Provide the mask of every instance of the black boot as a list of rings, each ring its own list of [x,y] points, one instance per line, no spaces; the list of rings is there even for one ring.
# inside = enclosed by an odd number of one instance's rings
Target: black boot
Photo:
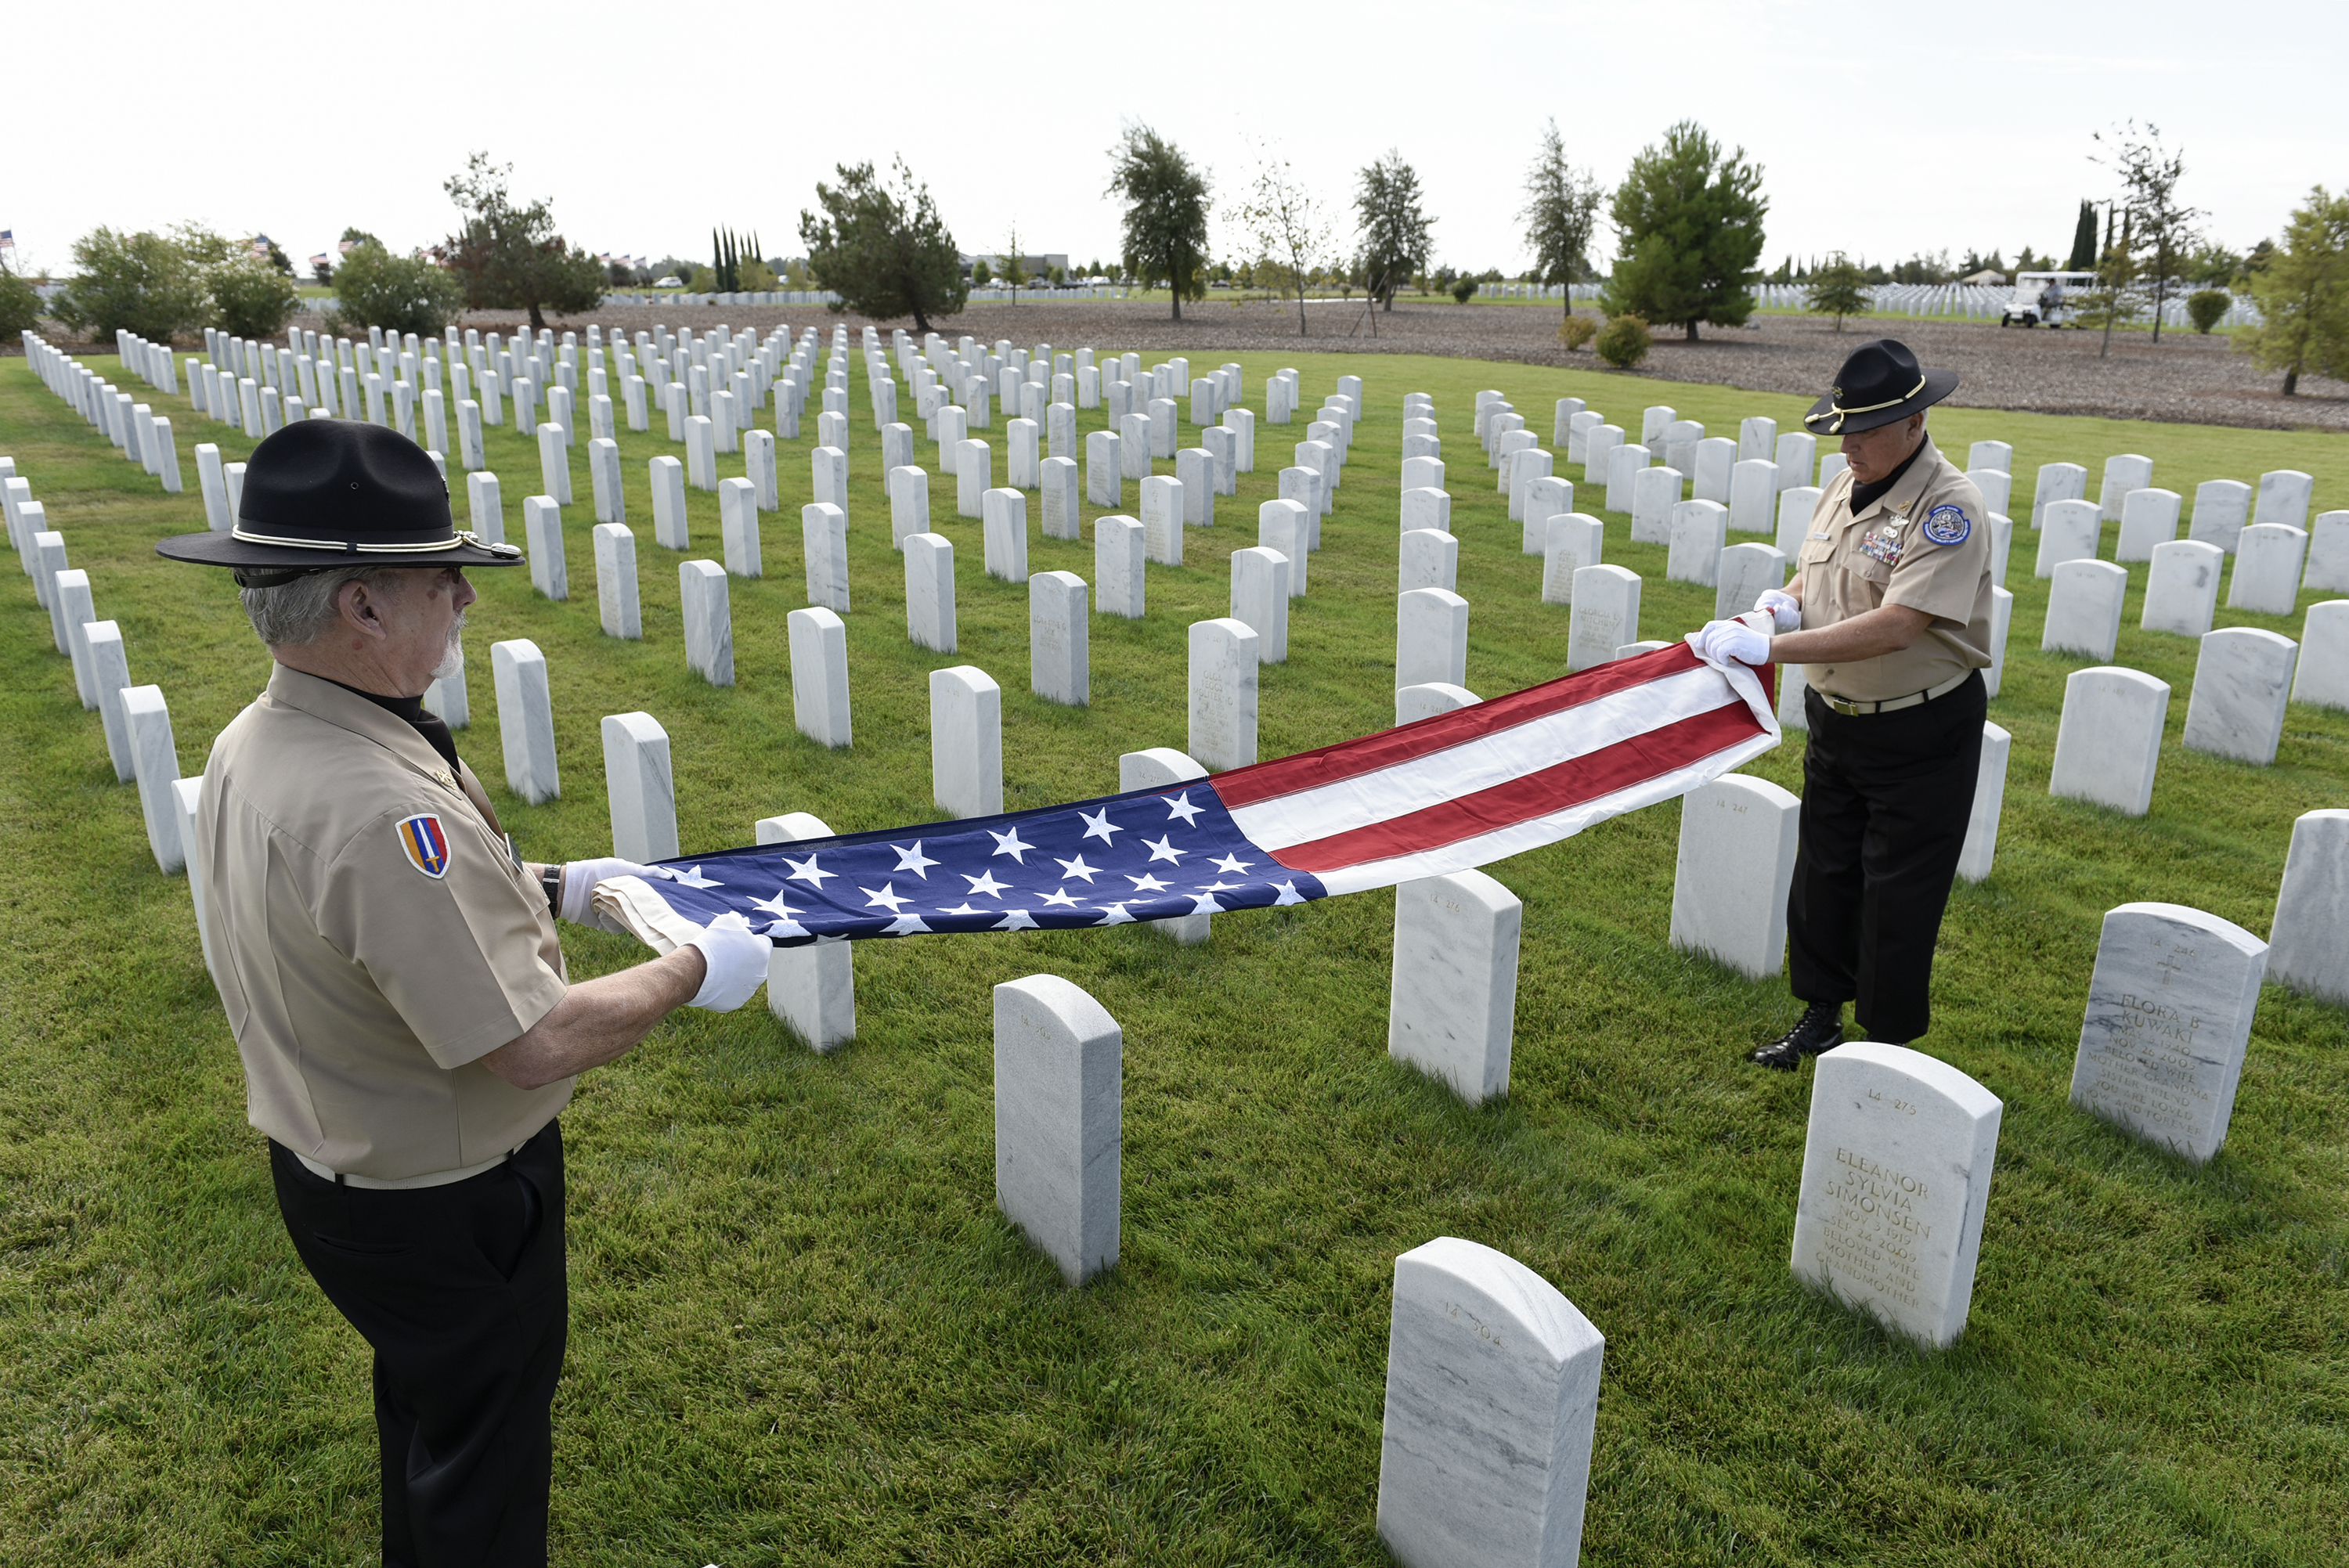
[[[1794,1070],[1802,1057],[1821,1054],[1844,1043],[1840,1003],[1816,1003],[1809,1005],[1793,1027],[1780,1037],[1755,1048],[1746,1058],[1752,1063],[1787,1071]]]

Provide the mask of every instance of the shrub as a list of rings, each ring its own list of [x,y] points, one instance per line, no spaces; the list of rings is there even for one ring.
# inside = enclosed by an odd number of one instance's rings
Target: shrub
[[[301,295],[290,276],[267,261],[248,257],[226,263],[212,271],[208,280],[216,324],[238,338],[274,339],[301,304]]]
[[[2209,335],[2230,307],[2231,298],[2227,291],[2217,289],[2203,289],[2189,294],[2186,302],[2186,308],[2190,322],[2199,334]]]
[[[329,327],[338,332],[349,327],[378,327],[388,332],[432,335],[441,333],[464,304],[464,284],[451,273],[419,255],[395,256],[377,242],[358,244],[346,254],[335,275],[339,304]]]
[[[1463,277],[1452,284],[1451,293],[1456,303],[1464,304],[1475,296],[1480,284],[1478,280],[1473,277]]]
[[[1587,315],[1573,315],[1566,317],[1557,332],[1557,341],[1568,353],[1578,350],[1591,340],[1599,330],[1598,322]]]
[[[1644,360],[1652,346],[1652,335],[1647,322],[1636,315],[1626,314],[1611,317],[1596,336],[1595,351],[1603,361],[1619,369],[1634,368]]]
[[[77,273],[52,303],[51,313],[69,329],[98,342],[111,339],[119,330],[128,330],[146,338],[166,342],[191,332],[202,323],[208,304],[202,263],[183,239],[148,232],[123,233],[100,226],[76,242],[72,251]]]
[[[0,269],[0,336],[14,339],[35,327],[47,311],[36,287],[25,278]]]

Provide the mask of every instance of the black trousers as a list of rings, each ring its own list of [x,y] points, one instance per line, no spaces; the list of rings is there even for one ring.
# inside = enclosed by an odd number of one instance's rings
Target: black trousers
[[[551,1122],[504,1164],[460,1182],[409,1191],[366,1191],[320,1178],[273,1141],[271,1165],[282,1213],[299,1256],[328,1298],[375,1350],[373,1387],[382,1475],[382,1556],[386,1568],[543,1568],[552,1455],[551,1406],[567,1342],[563,1151],[558,1124]]]
[[[1793,994],[1807,1003],[1853,1003],[1862,1038],[1903,1045],[1928,1031],[1930,969],[1938,932],[1966,834],[1977,781],[1987,695],[1978,672],[1957,689],[1930,703],[1888,714],[1847,716],[1835,712],[1814,689],[1806,697],[1809,729],[1796,862],[1787,907]]]

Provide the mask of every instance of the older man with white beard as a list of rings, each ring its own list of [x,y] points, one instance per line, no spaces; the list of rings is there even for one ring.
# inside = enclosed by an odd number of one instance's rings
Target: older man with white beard
[[[434,677],[453,668],[466,607],[476,598],[465,568],[512,565],[520,552],[454,530],[445,483],[425,451],[394,431],[359,422],[316,419],[288,425],[253,452],[233,531],[163,540],[160,554],[233,569],[247,614],[275,664],[267,689],[218,737],[206,770],[197,828],[208,848],[204,901],[220,949],[217,979],[247,1076],[249,1120],[267,1137],[279,1208],[301,1259],[329,1298],[374,1348],[386,1564],[543,1564],[551,1469],[551,1404],[568,1333],[560,1112],[577,1072],[624,1055],[679,1004],[730,1011],[764,980],[769,944],[731,916],[666,956],[574,986],[567,982],[554,919],[585,920],[595,882],[613,875],[661,873],[611,859],[542,866],[523,862],[445,725],[420,704]]]

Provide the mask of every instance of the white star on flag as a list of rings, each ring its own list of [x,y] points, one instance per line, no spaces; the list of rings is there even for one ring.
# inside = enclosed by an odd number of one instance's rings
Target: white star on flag
[[[1271,884],[1279,891],[1275,902],[1275,906],[1303,903],[1308,901],[1299,894],[1293,880]]]
[[[838,874],[820,869],[817,856],[812,854],[803,861],[793,860],[786,853],[783,858],[792,869],[787,880],[800,880],[807,882],[820,891],[822,881]]]
[[[1195,824],[1195,819],[1205,809],[1189,802],[1187,790],[1178,796],[1161,798],[1170,807],[1170,818],[1179,818],[1185,820],[1187,826]]]
[[[1075,860],[1061,860],[1057,857],[1053,857],[1062,869],[1064,880],[1074,878],[1085,880],[1089,884],[1098,870],[1087,865],[1081,853]]]
[[[1009,888],[1009,884],[1000,882],[993,878],[991,872],[984,872],[978,876],[974,877],[965,873],[960,873],[970,885],[969,890],[972,894],[998,897]]]
[[[1073,896],[1061,890],[1055,890],[1043,895],[1041,902],[1049,905],[1057,905],[1075,908],[1077,901]]]
[[[1088,824],[1082,838],[1089,839],[1098,837],[1106,844],[1112,843],[1112,834],[1126,830],[1108,821],[1108,807],[1104,806],[1097,814],[1080,811],[1079,815]]]
[[[1025,910],[1011,910],[1005,913],[1003,919],[995,923],[990,929],[1000,931],[1014,931],[1038,928],[1038,923],[1033,920]]]
[[[1133,901],[1122,901],[1102,905],[1103,918],[1095,923],[1099,926],[1109,926],[1120,923],[1135,923],[1135,917],[1127,913],[1126,903]]]
[[[696,888],[719,887],[727,884],[702,877],[699,865],[685,870],[673,872],[672,879],[681,886]]]
[[[803,912],[786,903],[784,895],[788,891],[787,887],[779,888],[777,894],[769,899],[754,899],[750,901],[751,907],[762,910],[780,917],[787,919]]]
[[[1195,907],[1192,913],[1212,913],[1224,912],[1225,907],[1216,901],[1212,892],[1207,892],[1190,895],[1194,898]]]
[[[1149,860],[1153,862],[1162,860],[1179,864],[1179,860],[1190,851],[1176,850],[1171,846],[1171,833],[1158,841],[1143,841],[1152,851]]]
[[[1020,841],[1016,825],[1009,832],[998,833],[991,830],[986,830],[996,841],[995,855],[1009,854],[1018,863],[1024,865],[1024,851],[1035,846]]]
[[[940,910],[939,913],[947,916],[969,916],[979,915],[989,912],[974,907],[966,902],[958,907]]]
[[[1233,855],[1228,854],[1213,859],[1212,863],[1216,865],[1219,872],[1236,875],[1244,873],[1253,862],[1241,861]]]
[[[899,855],[899,862],[895,870],[911,871],[926,881],[927,868],[941,862],[922,854],[922,841],[916,840],[910,848],[894,844],[889,847]]]
[[[912,901],[894,893],[894,883],[885,883],[884,889],[877,891],[861,887],[859,891],[864,893],[870,905],[886,907],[894,916],[899,913],[898,906]]]
[[[926,934],[931,930],[916,913],[900,913],[890,925],[885,928],[884,934],[902,936],[916,934]]]
[[[1171,885],[1152,874],[1146,872],[1137,877],[1128,872],[1128,879],[1138,892],[1152,892],[1162,891]]]

